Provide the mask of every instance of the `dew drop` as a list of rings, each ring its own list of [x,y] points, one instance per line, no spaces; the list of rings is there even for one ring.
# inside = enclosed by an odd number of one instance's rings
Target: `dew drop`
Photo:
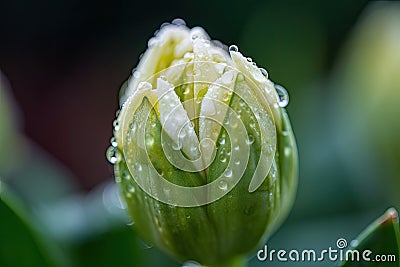
[[[172,145],[172,149],[175,150],[180,150],[182,147],[179,141],[176,143],[174,142]]]
[[[179,26],[186,26],[186,23],[183,19],[179,18],[174,18],[176,19],[172,20],[171,24]]]
[[[224,176],[228,178],[232,177],[232,169],[228,168],[227,168],[224,173]]]
[[[288,105],[289,101],[289,96],[287,90],[283,87],[281,85],[275,84],[274,86],[276,91],[278,94],[279,98],[278,103],[279,107],[286,107]]]
[[[289,134],[289,132],[287,131],[282,131],[282,135],[284,136],[288,136]]]
[[[114,131],[118,131],[120,127],[119,124],[119,122],[116,118],[113,122]]]
[[[148,42],[148,47],[151,47],[155,45],[157,41],[156,38],[152,37],[154,38],[150,38]]]
[[[246,143],[249,144],[249,145],[254,143],[254,139],[253,135],[249,134],[247,140],[246,138]]]
[[[253,61],[251,57],[248,57],[245,59],[249,62],[253,62]]]
[[[136,162],[135,165],[135,169],[137,172],[141,172],[142,170],[142,165],[138,162]]]
[[[231,94],[227,93],[223,96],[223,99],[221,99],[225,102],[227,102],[229,99],[230,95]]]
[[[220,182],[219,180],[218,186],[220,189],[226,191],[228,189],[228,185],[226,181],[225,180],[221,180]]]
[[[200,263],[198,263],[194,261],[188,261],[184,263],[183,263],[182,267],[201,267]]]
[[[165,22],[161,24],[160,28],[162,28],[171,24],[167,22]]]
[[[131,185],[129,185],[128,184],[127,189],[130,193],[134,193],[135,191],[135,187]]]
[[[238,127],[238,123],[237,120],[234,120],[230,125],[231,129],[234,129]]]
[[[226,142],[225,137],[224,139],[223,137],[219,139],[219,143],[220,145],[224,145]]]
[[[153,146],[154,144],[154,140],[153,136],[147,136],[146,141],[146,145],[149,146]]]
[[[227,161],[227,158],[224,156],[223,155],[220,159],[221,162],[224,163]]]
[[[284,154],[287,158],[291,153],[291,148],[289,147],[285,147],[284,150]]]
[[[239,145],[237,145],[234,147],[234,151],[239,151],[240,148]]]
[[[238,52],[239,50],[237,46],[235,45],[230,45],[229,47],[229,51],[232,52]]]
[[[268,78],[268,71],[266,69],[262,68],[259,69],[261,73],[264,77]]]
[[[113,147],[117,147],[118,145],[115,137],[112,137],[110,140],[110,142],[112,146]]]
[[[122,177],[126,180],[130,180],[131,178],[131,177],[128,171],[125,170],[122,175]]]
[[[187,85],[183,93],[184,95],[188,95],[190,92],[190,87],[188,86]]]
[[[133,73],[133,77],[137,79],[138,77],[139,79],[140,73],[139,71],[138,71],[134,71]]]
[[[106,154],[106,156],[108,160],[111,164],[115,164],[119,162],[120,158],[120,155],[117,148],[112,146],[111,146],[107,149]]]
[[[240,81],[244,81],[245,79],[244,75],[241,73],[240,72],[237,76],[237,80]]]

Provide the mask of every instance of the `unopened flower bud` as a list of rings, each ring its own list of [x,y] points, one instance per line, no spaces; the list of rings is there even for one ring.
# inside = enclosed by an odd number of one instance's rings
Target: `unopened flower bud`
[[[225,50],[223,45],[211,40],[203,29],[198,27],[189,30],[183,23],[176,24],[172,23],[161,28],[151,40],[135,71],[124,87],[121,98],[122,106],[114,124],[115,137],[107,153],[110,161],[115,164],[115,175],[136,228],[143,237],[182,261],[193,260],[207,266],[226,266],[257,248],[281,223],[291,207],[297,184],[297,150],[291,126],[284,108],[288,102],[286,90],[270,81],[266,70],[257,67],[255,63],[241,54],[235,45]]]

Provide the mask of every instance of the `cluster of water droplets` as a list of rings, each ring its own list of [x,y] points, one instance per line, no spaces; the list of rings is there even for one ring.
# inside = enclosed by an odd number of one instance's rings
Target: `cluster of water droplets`
[[[118,145],[115,136],[118,131],[119,131],[120,127],[118,119],[113,120],[113,131],[114,135],[110,140],[110,146],[107,150],[106,153],[106,157],[108,161],[112,164],[117,164],[121,159],[121,155],[117,147]],[[119,118],[118,117],[120,110],[117,110],[116,115],[117,118]]]
[[[278,107],[279,107],[283,108],[287,106],[289,102],[289,96],[287,90],[282,86],[278,84],[274,84],[274,87],[278,95]],[[258,68],[261,74],[262,74],[267,80],[269,75],[267,70],[263,68]],[[231,52],[239,52],[239,50],[238,46],[234,45],[230,45],[228,50]],[[257,63],[253,62],[252,58],[248,57],[247,56],[247,61],[252,63],[253,66],[257,67]]]

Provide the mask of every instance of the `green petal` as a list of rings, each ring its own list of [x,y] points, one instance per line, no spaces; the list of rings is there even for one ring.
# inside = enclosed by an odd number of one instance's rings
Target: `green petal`
[[[159,187],[158,176],[153,175],[145,161],[148,156],[153,166],[167,181],[183,186],[190,187],[202,185],[203,179],[199,173],[193,173],[180,170],[171,165],[165,156],[161,143],[161,125],[156,113],[146,98],[133,116],[131,121],[136,123],[136,128],[146,127],[146,151],[139,146],[134,140],[141,140],[137,133],[131,132],[132,138],[126,138],[133,141],[125,145],[129,151],[116,167],[117,181],[121,183],[122,192],[136,227],[146,240],[156,244],[182,261],[191,259],[204,262],[204,255],[209,255],[211,262],[216,244],[214,231],[210,224],[205,207],[185,208],[168,205],[157,200],[150,196],[132,179],[131,174],[137,179],[146,180],[145,184],[154,192],[169,194]],[[133,172],[129,170],[127,164],[142,164],[140,172],[134,165]],[[149,115],[147,120],[145,114]]]

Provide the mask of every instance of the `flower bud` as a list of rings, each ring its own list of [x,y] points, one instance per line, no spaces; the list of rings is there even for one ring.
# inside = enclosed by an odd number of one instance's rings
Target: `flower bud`
[[[115,163],[115,176],[136,228],[145,239],[163,249],[182,261],[193,260],[205,265],[224,266],[252,251],[272,233],[286,216],[292,204],[297,184],[297,150],[289,120],[284,109],[288,101],[285,89],[271,82],[266,71],[241,54],[235,45],[226,50],[223,45],[211,40],[201,27],[191,29],[175,21],[171,24],[163,26],[149,42],[149,47],[142,57],[131,78],[125,83],[121,97],[122,107],[114,123],[114,137],[107,153],[110,162]]]

